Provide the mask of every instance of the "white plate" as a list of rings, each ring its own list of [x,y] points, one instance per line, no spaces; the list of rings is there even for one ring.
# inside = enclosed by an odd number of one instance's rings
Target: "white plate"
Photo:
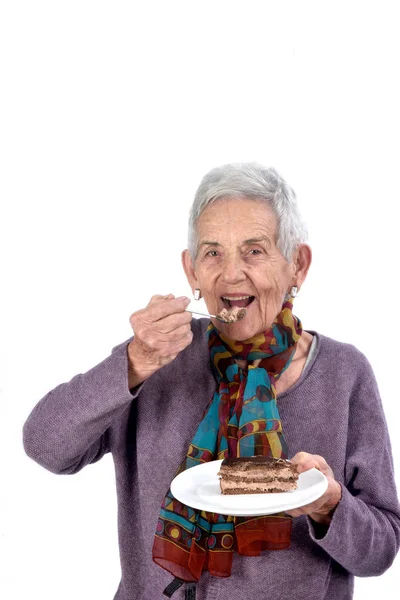
[[[314,468],[299,475],[297,490],[283,493],[227,495],[221,495],[218,473],[222,460],[217,460],[198,465],[182,472],[171,482],[171,492],[176,499],[190,507],[220,514],[236,516],[256,516],[272,514],[297,508],[310,503],[321,497],[326,490],[328,485],[327,479],[321,472]]]

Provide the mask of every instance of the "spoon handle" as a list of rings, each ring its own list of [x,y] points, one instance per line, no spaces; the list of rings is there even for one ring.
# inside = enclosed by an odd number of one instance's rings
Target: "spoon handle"
[[[187,309],[186,308],[186,312],[189,312],[193,314],[210,318],[219,318],[214,315],[208,314],[207,314],[191,310]]]

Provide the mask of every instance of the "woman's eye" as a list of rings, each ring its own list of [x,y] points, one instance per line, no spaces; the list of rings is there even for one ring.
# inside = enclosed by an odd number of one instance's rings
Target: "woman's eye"
[[[257,249],[254,249],[250,250],[249,254],[253,255],[257,255],[262,254],[261,250]]]
[[[209,256],[214,257],[218,255],[218,252],[216,250],[212,250],[208,252],[207,251],[206,256]]]

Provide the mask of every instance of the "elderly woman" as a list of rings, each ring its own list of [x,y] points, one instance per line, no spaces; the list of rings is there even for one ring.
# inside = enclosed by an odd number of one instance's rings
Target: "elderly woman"
[[[130,317],[134,336],[113,350],[111,356],[85,374],[81,374],[50,392],[36,405],[23,428],[26,454],[54,473],[73,474],[112,451],[116,472],[122,577],[116,600],[153,599],[162,597],[239,600],[254,598],[333,600],[352,599],[354,576],[377,576],[389,568],[399,548],[400,518],[388,433],[375,379],[368,361],[355,347],[303,329],[300,321],[292,312],[294,299],[306,278],[312,257],[293,191],[275,171],[256,164],[230,164],[213,170],[202,179],[190,214],[189,248],[182,253],[183,267],[196,298],[203,297],[211,316],[236,306],[247,310],[244,319],[226,324],[215,318],[195,320],[186,310],[190,301],[187,297],[154,296],[147,306]],[[176,473],[204,462],[229,457],[261,455],[290,459],[301,473],[316,466],[329,481],[325,493],[316,501],[283,514],[255,517],[235,517],[199,511],[175,499],[169,488]]]

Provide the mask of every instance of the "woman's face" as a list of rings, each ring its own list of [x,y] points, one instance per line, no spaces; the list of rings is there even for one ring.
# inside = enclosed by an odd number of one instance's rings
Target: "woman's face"
[[[199,218],[197,228],[199,244],[197,256],[193,265],[187,250],[183,255],[183,264],[192,288],[200,288],[209,312],[215,314],[225,307],[238,306],[246,308],[246,317],[237,323],[225,324],[213,320],[214,325],[231,339],[245,340],[269,328],[280,310],[286,294],[292,286],[300,283],[295,280],[296,264],[287,262],[276,246],[277,222],[275,215],[267,205],[259,200],[243,199],[221,199],[207,207]]]

